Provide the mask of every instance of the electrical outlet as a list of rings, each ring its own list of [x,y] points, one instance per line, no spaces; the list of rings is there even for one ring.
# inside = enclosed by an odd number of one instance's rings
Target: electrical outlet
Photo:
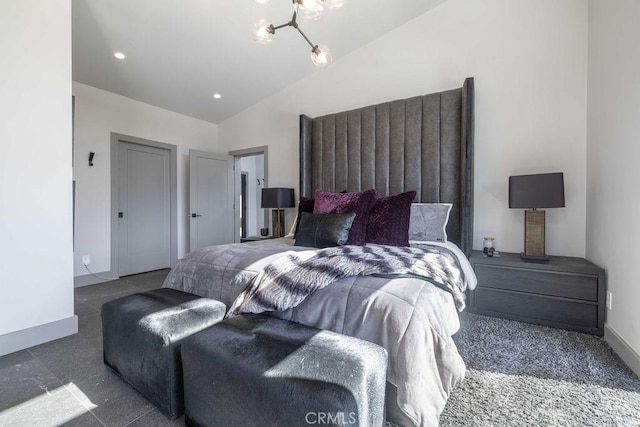
[[[612,293],[611,291],[607,291],[606,298],[606,307],[610,310],[612,310]]]
[[[90,256],[88,255],[84,255],[86,256],[82,256],[82,261],[83,265],[89,265],[90,263]]]

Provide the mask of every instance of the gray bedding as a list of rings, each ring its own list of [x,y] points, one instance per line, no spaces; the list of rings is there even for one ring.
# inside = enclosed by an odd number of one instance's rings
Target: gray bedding
[[[288,320],[361,338],[382,345],[389,353],[388,381],[397,387],[397,405],[418,426],[436,426],[449,394],[456,384],[464,378],[466,368],[451,337],[459,327],[457,312],[452,294],[431,284],[427,281],[415,278],[384,278],[368,276],[353,276],[338,280],[310,294],[294,308],[269,314]],[[264,268],[287,253],[314,250],[310,248],[292,246],[291,238],[268,241],[207,247],[189,254],[171,271],[164,283],[166,287],[216,299],[230,307],[239,295],[248,287]],[[464,277],[456,284],[458,293],[464,293],[467,283],[461,270],[456,273]]]

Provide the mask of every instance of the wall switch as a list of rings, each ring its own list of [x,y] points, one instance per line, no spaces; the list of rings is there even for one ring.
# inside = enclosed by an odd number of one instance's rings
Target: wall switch
[[[606,307],[610,310],[612,310],[612,293],[611,291],[607,291],[606,298]]]
[[[84,255],[86,256],[82,256],[82,261],[83,265],[89,265],[90,263],[90,256],[88,255]]]

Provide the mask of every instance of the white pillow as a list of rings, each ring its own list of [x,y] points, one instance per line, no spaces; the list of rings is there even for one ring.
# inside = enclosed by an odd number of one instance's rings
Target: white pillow
[[[452,207],[452,203],[412,203],[411,210],[409,228],[409,241],[428,241],[447,242],[447,238],[446,227],[449,219],[449,215]]]

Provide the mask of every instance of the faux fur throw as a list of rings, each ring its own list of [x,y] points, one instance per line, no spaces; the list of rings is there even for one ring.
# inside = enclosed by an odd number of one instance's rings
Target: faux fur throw
[[[384,274],[408,274],[419,277],[445,288],[453,295],[456,307],[460,312],[465,308],[464,297],[467,282],[456,257],[446,249],[439,247],[400,247],[369,245],[367,246],[344,246],[299,252],[292,252],[268,265],[257,275],[251,283],[236,299],[228,312],[227,317],[243,313],[259,313],[269,311],[281,311],[297,306],[310,294],[329,285],[335,281],[349,276]]]

